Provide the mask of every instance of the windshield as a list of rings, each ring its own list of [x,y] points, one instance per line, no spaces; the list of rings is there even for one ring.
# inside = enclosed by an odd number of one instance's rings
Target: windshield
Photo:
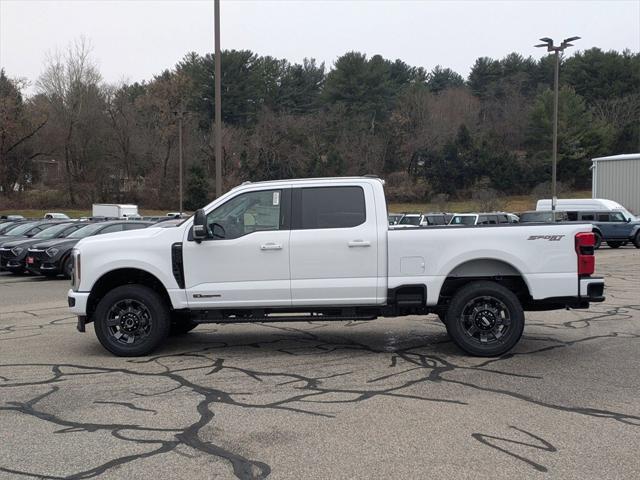
[[[419,225],[420,223],[420,216],[405,216],[400,220],[399,224],[402,225]]]
[[[16,227],[16,226],[20,224],[17,224],[13,222],[8,222],[4,224],[0,224],[0,234],[4,233],[3,232],[11,230],[11,229]]]
[[[91,224],[81,228],[70,234],[65,238],[84,238],[90,236],[94,234],[106,225],[103,223],[98,223],[94,224]]]
[[[474,225],[475,223],[476,217],[474,216],[454,216],[450,224],[455,225]]]
[[[620,212],[624,215],[625,219],[630,219],[633,221],[637,220],[637,217],[627,210],[627,209],[623,207],[615,210]]]
[[[47,228],[33,236],[34,239],[51,239],[56,237],[70,227],[73,224],[60,224]]]
[[[27,224],[22,224],[12,229],[5,234],[8,236],[18,236],[23,234],[28,231],[36,225],[35,223],[25,223]]]

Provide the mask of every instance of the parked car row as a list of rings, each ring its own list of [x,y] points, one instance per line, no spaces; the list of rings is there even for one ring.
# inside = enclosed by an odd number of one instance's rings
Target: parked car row
[[[595,249],[599,248],[604,241],[612,248],[618,248],[624,245],[633,244],[636,248],[640,248],[640,221],[623,207],[614,202],[601,200],[594,203],[591,198],[584,202],[586,206],[600,205],[600,209],[591,209],[580,206],[580,199],[573,203],[563,202],[564,207],[582,208],[570,210],[544,210],[526,211],[517,215],[505,212],[490,212],[455,214],[423,214],[417,213],[389,214],[389,225],[393,228],[403,228],[420,227],[436,225],[461,226],[511,224],[516,223],[550,223],[569,222],[585,224],[592,224],[595,237]],[[542,203],[543,208],[547,205]]]
[[[66,220],[54,220],[28,221],[21,220],[0,224],[0,271],[7,271],[17,274],[28,273],[54,277],[60,275],[70,279],[73,266],[70,253],[72,249],[82,238],[115,232],[119,232],[144,228],[151,226],[155,222],[128,220],[85,222]]]
[[[518,223],[518,216],[514,214],[503,212],[471,213],[458,214],[456,213],[443,213],[405,213],[401,214],[393,213],[389,214],[389,225],[395,228],[403,228],[427,226],[468,225],[499,224]]]

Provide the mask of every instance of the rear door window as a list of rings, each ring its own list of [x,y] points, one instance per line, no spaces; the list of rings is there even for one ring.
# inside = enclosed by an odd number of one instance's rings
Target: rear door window
[[[599,213],[601,214],[597,214],[597,220],[600,222],[609,222],[610,220],[610,215],[607,213]]]
[[[579,215],[581,221],[582,220],[593,221],[595,217],[593,213],[583,213]]]
[[[356,186],[347,186],[343,187],[318,187],[304,188],[300,190],[298,228],[305,229],[350,228],[363,224],[366,220],[365,198],[363,188]],[[417,219],[419,225],[419,216]]]

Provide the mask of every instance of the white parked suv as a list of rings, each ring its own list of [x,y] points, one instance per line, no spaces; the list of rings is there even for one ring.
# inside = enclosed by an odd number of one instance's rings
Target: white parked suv
[[[590,302],[603,301],[604,279],[594,276],[592,225],[568,224],[504,225],[464,228],[438,227],[394,230],[389,228],[382,180],[366,177],[248,182],[226,193],[174,228],[151,228],[82,239],[75,248],[72,287],[68,294],[70,310],[78,316],[78,329],[84,332],[86,323],[93,322],[98,339],[106,349],[120,356],[144,355],[157,348],[172,331],[185,332],[202,323],[372,319],[383,316],[439,314],[454,342],[469,354],[485,356],[501,355],[519,341],[524,327],[524,310],[548,310],[569,307],[587,308]]]

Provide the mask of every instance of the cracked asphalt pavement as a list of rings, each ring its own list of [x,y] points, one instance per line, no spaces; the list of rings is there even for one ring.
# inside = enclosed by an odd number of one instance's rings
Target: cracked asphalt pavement
[[[381,319],[370,322],[320,322],[277,324],[203,325],[189,334],[173,338],[153,356],[131,359],[113,357],[99,345],[92,328],[80,335],[66,307],[67,281],[0,274],[0,478],[268,479],[439,478],[463,479],[562,478],[607,479],[640,478],[640,249],[624,248],[597,252],[597,273],[606,277],[606,302],[585,310],[528,313],[524,337],[512,352],[496,359],[467,357],[454,347],[436,316]]]

